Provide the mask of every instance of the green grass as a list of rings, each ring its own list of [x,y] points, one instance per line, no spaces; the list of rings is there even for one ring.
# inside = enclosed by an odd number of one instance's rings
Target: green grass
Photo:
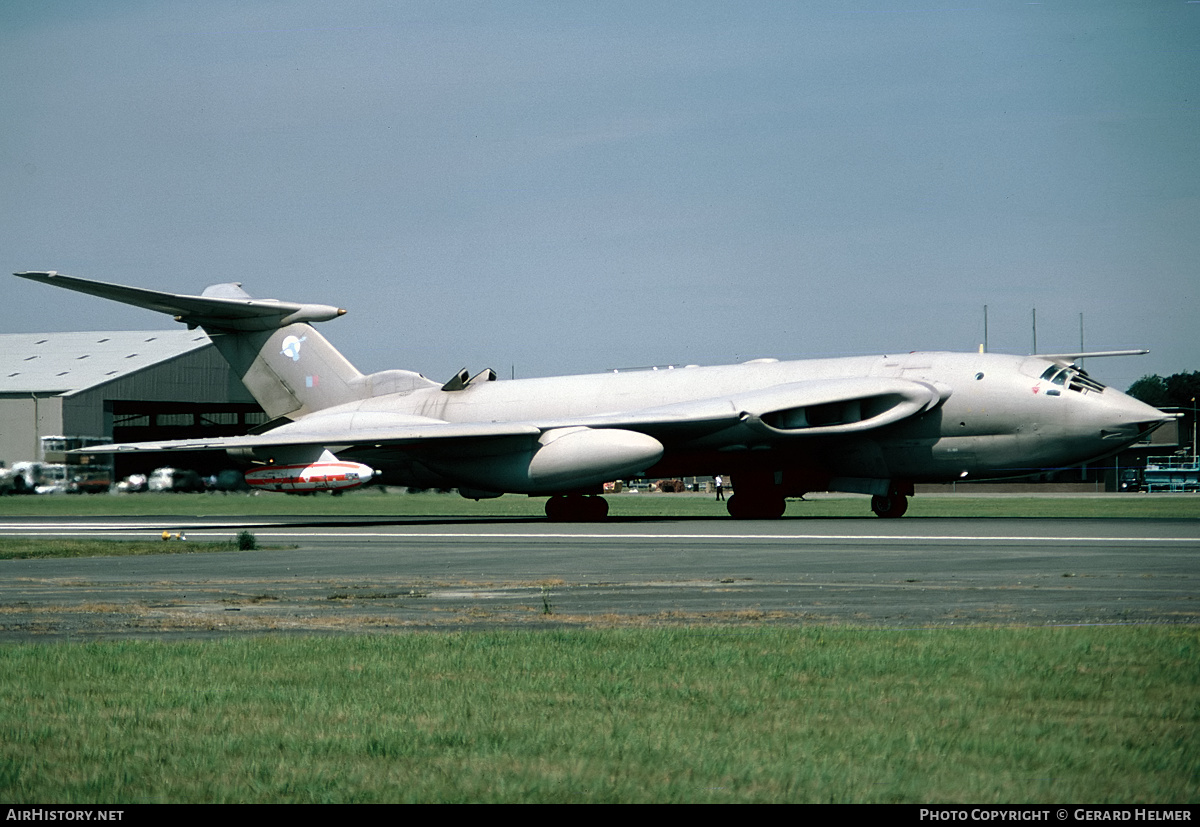
[[[451,494],[405,494],[366,490],[335,497],[324,495],[304,497],[275,494],[168,494],[14,497],[0,497],[0,516],[168,516],[172,517],[305,515],[312,516],[424,517],[442,518],[513,517],[544,518],[544,499],[513,495],[476,502]],[[1025,517],[1060,519],[1064,517],[1143,517],[1200,519],[1200,495],[1128,495],[1108,497],[975,497],[957,496],[918,496],[911,499],[907,519],[926,517]],[[616,518],[726,517],[725,506],[708,496],[663,494],[609,495],[610,514]],[[855,517],[872,520],[868,498],[848,496],[789,501],[786,517]]]
[[[1095,628],[889,631],[842,628],[716,630],[703,628],[432,634],[169,643],[132,642],[6,646],[0,649],[0,799],[11,803],[258,802],[754,802],[1195,803],[1200,797],[1200,738],[1196,689],[1200,678],[1200,630],[1190,627]]]
[[[159,554],[231,552],[239,550],[237,542],[143,541],[5,537],[0,544],[0,560],[46,558],[63,558],[109,556],[133,556]]]

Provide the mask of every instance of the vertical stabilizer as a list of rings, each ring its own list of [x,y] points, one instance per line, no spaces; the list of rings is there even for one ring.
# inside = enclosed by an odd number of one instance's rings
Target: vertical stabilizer
[[[237,373],[242,382],[272,420],[284,416],[294,419],[312,412],[359,399],[365,391],[362,376],[324,337],[308,324],[293,324],[276,330],[251,332],[206,329],[218,349]]]

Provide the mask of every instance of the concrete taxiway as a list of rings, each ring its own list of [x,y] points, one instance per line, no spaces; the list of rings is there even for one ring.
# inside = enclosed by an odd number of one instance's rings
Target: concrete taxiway
[[[229,519],[146,520],[5,518],[0,524],[0,535],[154,538],[165,528],[186,536],[163,547],[179,552],[197,541],[227,540],[248,529],[265,548],[245,552],[0,561],[0,640],[133,637],[203,637],[241,633],[382,631],[522,626],[672,623],[754,624],[849,623],[893,627],[981,624],[1200,623],[1200,524],[1193,520],[969,519],[787,519],[778,521],[688,520],[619,520],[601,524],[553,524],[543,520]]]

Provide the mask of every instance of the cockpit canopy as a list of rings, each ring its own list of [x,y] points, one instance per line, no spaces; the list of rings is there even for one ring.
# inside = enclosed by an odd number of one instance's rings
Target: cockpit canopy
[[[1065,387],[1069,390],[1081,393],[1095,392],[1100,393],[1104,391],[1106,386],[1091,378],[1084,370],[1073,365],[1064,366],[1059,364],[1053,364],[1046,368],[1039,378],[1043,381],[1048,381],[1052,386]]]

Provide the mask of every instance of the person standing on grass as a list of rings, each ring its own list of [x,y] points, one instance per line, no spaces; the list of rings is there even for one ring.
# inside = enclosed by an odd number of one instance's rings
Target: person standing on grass
[[[717,474],[714,478],[714,482],[716,493],[716,501],[722,501],[725,499],[723,495],[723,477]]]

